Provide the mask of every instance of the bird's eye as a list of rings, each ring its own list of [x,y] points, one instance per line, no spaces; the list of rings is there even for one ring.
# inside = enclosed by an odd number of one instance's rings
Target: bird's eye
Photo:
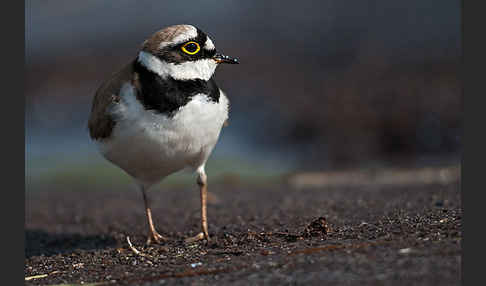
[[[193,55],[199,52],[200,51],[200,47],[199,44],[193,41],[189,41],[191,42],[188,42],[181,47],[182,51],[186,53],[186,54]]]

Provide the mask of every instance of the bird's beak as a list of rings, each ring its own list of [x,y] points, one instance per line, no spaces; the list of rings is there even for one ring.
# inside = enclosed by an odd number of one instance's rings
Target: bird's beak
[[[232,58],[228,56],[218,53],[212,58],[219,64],[220,63],[237,64],[239,64],[238,60],[236,58]]]

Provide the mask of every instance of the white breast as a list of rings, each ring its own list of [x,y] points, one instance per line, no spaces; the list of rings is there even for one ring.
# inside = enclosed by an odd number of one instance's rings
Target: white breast
[[[197,168],[204,165],[217,141],[223,124],[228,117],[228,100],[222,91],[218,102],[211,102],[205,94],[196,95],[172,117],[145,110],[135,96],[133,86],[125,84],[120,92],[121,100],[111,111],[117,122],[109,141],[98,142],[102,154],[109,160],[120,167],[140,182],[148,186],[156,183],[168,175],[187,167]]]

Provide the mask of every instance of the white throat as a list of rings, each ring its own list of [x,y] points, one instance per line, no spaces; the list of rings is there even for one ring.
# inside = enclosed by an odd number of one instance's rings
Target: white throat
[[[202,59],[195,61],[190,61],[178,64],[164,62],[158,58],[151,54],[140,50],[138,57],[138,61],[148,69],[163,78],[167,78],[169,76],[177,80],[184,80],[199,79],[207,81],[212,77],[217,66],[217,62],[212,59]]]

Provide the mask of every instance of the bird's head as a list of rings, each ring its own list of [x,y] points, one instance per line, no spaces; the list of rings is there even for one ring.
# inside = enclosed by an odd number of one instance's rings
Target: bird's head
[[[170,77],[177,80],[195,80],[193,79],[209,80],[212,76],[218,64],[223,63],[238,64],[237,59],[218,53],[211,39],[203,32],[199,29],[191,25],[175,25],[163,29],[155,33],[148,39],[143,44],[138,56],[137,60],[149,70],[164,78]]]

